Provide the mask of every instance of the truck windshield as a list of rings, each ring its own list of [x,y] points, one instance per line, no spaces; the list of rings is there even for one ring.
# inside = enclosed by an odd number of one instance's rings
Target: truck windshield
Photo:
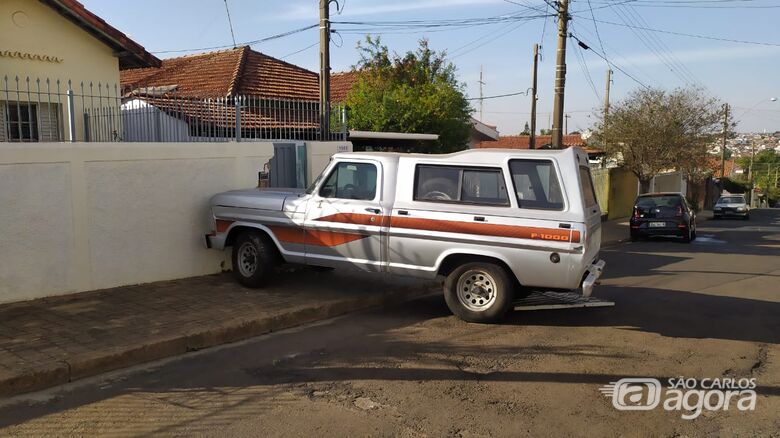
[[[718,204],[743,203],[747,202],[743,199],[745,198],[737,196],[733,196],[731,197],[723,197],[719,199]]]

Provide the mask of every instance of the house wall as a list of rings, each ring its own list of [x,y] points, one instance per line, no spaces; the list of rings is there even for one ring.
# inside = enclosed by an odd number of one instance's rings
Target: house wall
[[[0,143],[0,286],[0,302],[18,301],[68,293],[216,273],[229,265],[226,253],[204,249],[202,235],[211,229],[208,212],[208,201],[212,195],[226,190],[258,186],[258,170],[273,156],[273,142],[227,142],[223,143],[42,143],[33,144]],[[327,162],[329,155],[349,143],[316,143],[307,146],[310,156],[309,169],[315,176]]]
[[[90,94],[89,82],[93,83],[94,94],[98,95],[97,84],[108,84],[114,96],[114,86],[119,85],[119,68],[118,59],[110,48],[76,25],[40,2],[27,0],[2,0],[0,4],[0,87],[0,100],[17,101],[15,77],[19,77],[19,89],[23,91],[17,100],[35,102],[48,102],[46,95],[39,96],[35,93],[38,89],[37,79],[41,79],[40,90],[46,92],[46,79],[51,79],[50,92],[56,93],[56,79],[61,81],[60,88],[61,96],[52,96],[52,103],[64,102],[60,109],[66,108],[64,94],[67,89],[67,81],[72,80],[75,94],[81,94],[81,83],[84,82],[84,93]],[[84,109],[80,98],[74,101],[78,139],[84,138],[83,117]],[[30,80],[31,95],[27,96],[27,76]],[[11,92],[6,97],[6,75]],[[60,120],[68,120],[63,113]]]
[[[652,180],[650,187],[652,192],[679,192],[685,195],[687,190],[687,188],[682,172],[671,172],[655,176]]]
[[[594,188],[599,206],[603,215],[607,215],[609,211],[610,172],[610,169],[591,169]]]
[[[634,202],[638,193],[638,178],[631,172],[622,168],[613,168],[609,170],[609,181],[608,218],[609,220],[627,217],[631,215]]]

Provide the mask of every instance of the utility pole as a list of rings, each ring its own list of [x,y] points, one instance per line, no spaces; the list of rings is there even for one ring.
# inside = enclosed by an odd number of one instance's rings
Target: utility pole
[[[569,0],[558,0],[558,42],[556,62],[556,73],[554,91],[554,97],[552,135],[552,145],[553,149],[559,149],[563,147],[562,140],[562,133],[564,102],[565,81],[566,71],[566,43],[568,32],[568,23],[569,17],[568,10]]]
[[[533,59],[532,84],[531,103],[531,117],[530,128],[529,149],[536,149],[536,122],[537,100],[537,74],[538,68],[539,46],[538,44],[534,44]]]
[[[320,0],[320,79],[319,83],[320,105],[320,140],[325,141],[329,140],[330,129],[329,125],[330,119],[330,56],[329,52],[330,38],[329,4],[331,0]]]
[[[563,136],[568,135],[569,130],[568,129],[568,119],[572,117],[568,114],[565,114],[564,119],[565,117],[564,131]]]
[[[480,117],[480,121],[483,121],[483,85],[485,85],[485,82],[483,80],[483,68],[484,67],[480,66],[480,77],[478,82],[479,84],[479,104],[480,108],[479,111]]]
[[[605,96],[604,103],[604,107],[603,122],[604,126],[606,128],[609,111],[609,106],[610,102],[609,98],[612,79],[612,72],[611,68],[608,68],[606,78]],[[607,142],[607,138],[603,139],[606,147]]]
[[[728,103],[724,103],[724,117],[723,134],[721,156],[721,178],[725,177],[726,143],[727,143],[728,129],[729,105]],[[752,164],[752,157],[751,159],[751,166]]]

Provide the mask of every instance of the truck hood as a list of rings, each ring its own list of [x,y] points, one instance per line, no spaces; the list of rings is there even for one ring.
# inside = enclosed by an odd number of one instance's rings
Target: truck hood
[[[255,189],[234,190],[220,193],[212,197],[210,202],[211,206],[218,206],[273,210],[281,211],[286,198],[297,198],[305,193],[305,189],[283,189],[279,188],[269,189],[253,188]]]

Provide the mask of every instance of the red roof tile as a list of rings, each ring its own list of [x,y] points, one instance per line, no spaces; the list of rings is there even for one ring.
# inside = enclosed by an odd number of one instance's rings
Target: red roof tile
[[[146,50],[140,45],[87,9],[80,2],[73,0],[39,0],[44,4],[50,7],[79,26],[105,44],[113,48],[118,54],[120,69],[159,66],[161,61]]]
[[[147,87],[176,86],[175,95],[181,97],[210,98],[237,95],[255,95],[290,99],[319,100],[318,74],[252,50],[247,46],[238,48],[162,60],[160,68],[133,69],[121,72],[121,84],[126,91]]]
[[[359,72],[355,71],[350,71],[346,72],[342,72],[331,74],[330,93],[331,101],[334,102],[341,103],[345,101],[348,94],[359,78]]]
[[[497,148],[520,149],[529,149],[529,145],[530,137],[526,135],[517,135],[513,136],[501,136],[497,141],[483,141],[477,144],[475,148]],[[585,148],[586,144],[579,134],[572,135],[563,135],[563,144],[567,147],[577,146]],[[551,144],[552,138],[550,135],[536,135],[536,141],[537,149],[545,145]]]

